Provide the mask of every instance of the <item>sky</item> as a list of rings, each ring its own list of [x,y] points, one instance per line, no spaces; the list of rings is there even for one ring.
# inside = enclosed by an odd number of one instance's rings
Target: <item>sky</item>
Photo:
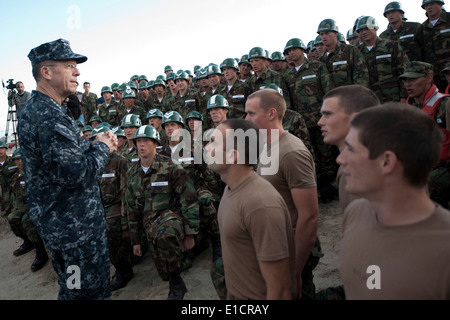
[[[36,0],[11,1],[0,0],[0,33],[1,37],[0,62],[0,78],[5,84],[8,79],[24,82],[26,92],[34,90],[36,85],[31,73],[31,64],[27,56],[31,49],[43,43],[62,38],[69,40],[73,51],[88,56],[87,62],[80,64],[79,91],[83,91],[82,82],[91,82],[91,91],[100,96],[101,87],[129,81],[132,75],[146,75],[150,81],[163,74],[165,65],[171,65],[175,72],[180,69],[193,71],[195,65],[206,66],[210,63],[220,64],[226,58],[240,58],[254,47],[261,47],[269,52],[282,51],[290,38],[299,38],[306,44],[317,36],[317,28],[321,21],[328,18],[334,19],[344,36],[359,16],[370,15],[376,18],[380,27],[379,34],[387,28],[387,21],[383,14],[385,6],[391,1],[331,0],[312,1],[298,0],[164,0],[125,0],[94,1]],[[401,4],[408,21],[421,22],[426,21],[425,11],[421,8],[422,0],[402,0]],[[7,90],[3,89],[0,95],[0,138],[4,136],[7,120]]]

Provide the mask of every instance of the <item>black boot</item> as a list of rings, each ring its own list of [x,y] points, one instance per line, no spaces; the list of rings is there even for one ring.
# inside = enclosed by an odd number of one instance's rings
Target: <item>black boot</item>
[[[116,272],[112,278],[111,282],[110,283],[111,291],[114,291],[122,288],[126,286],[129,281],[133,278],[134,274],[133,270],[130,264],[128,263],[119,263],[121,264],[116,267]]]
[[[45,265],[48,260],[48,256],[43,243],[42,241],[40,243],[35,244],[36,250],[36,256],[34,261],[31,266],[31,271],[34,272],[39,270]]]
[[[180,272],[174,272],[169,274],[169,286],[170,284],[169,294],[167,300],[183,300],[184,294],[188,291],[183,280],[180,276]]]
[[[220,236],[219,234],[213,234],[215,235],[211,235],[212,250],[213,256],[213,264],[218,258],[222,257],[221,243]]]
[[[192,249],[194,256],[198,256],[199,255],[206,250],[209,246],[209,239],[208,234],[204,229],[200,229],[199,233],[195,236],[195,244],[193,248]]]
[[[24,241],[22,245],[16,250],[13,253],[13,255],[17,257],[27,253],[31,251],[34,247],[33,243],[25,236],[23,239],[24,239]]]

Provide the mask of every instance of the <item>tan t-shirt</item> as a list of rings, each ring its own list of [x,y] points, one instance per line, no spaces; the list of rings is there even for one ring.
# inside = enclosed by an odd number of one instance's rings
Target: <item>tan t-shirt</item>
[[[257,261],[278,261],[289,257],[291,265],[291,280],[295,280],[295,253],[293,232],[286,206],[282,198],[273,186],[255,173],[232,190],[226,187],[219,206],[218,217],[222,247],[222,251],[227,289],[230,294],[240,299],[266,299],[266,285]]]
[[[316,187],[316,182],[314,161],[310,152],[301,140],[290,133],[285,132],[280,135],[279,139],[267,147],[268,154],[278,146],[279,150],[279,156],[274,159],[279,161],[277,173],[270,175],[264,174],[261,169],[270,166],[268,165],[259,164],[257,171],[262,177],[271,183],[282,196],[289,210],[293,226],[295,227],[297,222],[298,213],[291,195],[291,189],[295,188],[306,189]]]
[[[450,212],[438,206],[432,215],[428,218],[419,222],[401,226],[385,226],[380,223],[368,200],[364,199],[357,199],[348,205],[344,213],[343,228],[343,237],[341,242],[340,259],[340,273],[342,278],[347,299],[362,299],[367,300],[383,299],[387,300],[402,299],[414,300],[439,299],[450,299]]]
[[[339,166],[337,174],[336,181],[338,185],[339,199],[339,204],[341,208],[341,209],[343,213],[345,209],[349,203],[358,198],[358,197],[352,194],[345,190],[346,182],[346,180],[342,172],[342,166]]]

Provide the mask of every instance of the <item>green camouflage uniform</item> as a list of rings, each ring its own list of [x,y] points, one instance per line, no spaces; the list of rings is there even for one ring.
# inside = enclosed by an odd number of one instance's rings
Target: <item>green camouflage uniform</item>
[[[262,73],[260,77],[255,74],[252,75],[246,82],[250,88],[250,94],[254,92],[265,88],[271,84],[275,84],[282,89],[284,98],[285,98],[287,108],[292,108],[292,104],[287,82],[281,74],[268,68],[266,68]]]
[[[219,94],[225,97],[229,104],[230,109],[229,110],[227,116],[228,119],[236,118],[239,119],[244,119],[246,115],[245,110],[245,104],[248,97],[250,93],[250,87],[246,83],[236,80],[229,91],[227,85],[222,89],[224,90],[219,91]]]
[[[10,214],[8,215],[7,219],[10,225],[11,229],[16,236],[23,239],[28,238],[32,243],[36,244],[42,241],[37,232],[35,227],[30,218],[28,214],[29,208],[27,200],[27,196],[25,186],[24,175],[19,173],[17,170],[12,177],[12,209]]]
[[[97,115],[98,115],[97,100],[98,99],[97,95],[91,92],[90,93],[88,97],[85,92],[84,94],[83,92],[81,103],[81,109],[84,116],[87,122],[92,116]]]
[[[310,137],[308,129],[304,120],[301,114],[297,112],[290,109],[286,109],[285,115],[283,119],[283,126],[284,130],[294,135],[302,140],[305,145],[309,150],[314,158],[314,151],[312,146]]]
[[[329,181],[335,177],[337,168],[330,144],[324,144],[320,128],[317,124],[321,116],[320,111],[325,93],[329,91],[331,86],[329,73],[324,63],[317,61],[312,61],[306,58],[305,61],[297,72],[295,68],[291,68],[285,71],[284,76],[287,82],[293,103],[294,110],[301,114],[306,124],[309,134],[311,144],[313,148],[313,153],[316,166],[316,173],[318,181]]]
[[[450,56],[450,14],[443,9],[440,18],[434,26],[427,20],[422,23],[424,44],[423,61],[431,64],[434,66],[435,82],[442,93],[447,85],[445,78],[441,78],[440,72],[444,67]]]
[[[102,198],[106,217],[108,245],[110,258],[111,263],[115,266],[117,270],[131,269],[131,258],[132,246],[129,238],[123,238],[123,226],[127,227],[128,220],[122,209],[122,200],[123,194],[126,184],[126,175],[130,162],[123,156],[115,152],[109,155],[101,178],[99,181]]]
[[[378,37],[377,41],[371,50],[369,51],[364,44],[360,44],[358,47],[364,56],[369,72],[369,88],[374,91],[374,92],[382,103],[393,101],[399,101],[403,98],[407,98],[407,94],[403,84],[398,78],[403,73],[404,69],[403,64],[409,62],[409,60],[401,47],[396,41],[384,40]]]
[[[168,110],[164,109],[169,105],[167,99],[168,101],[169,97],[166,93],[161,101],[161,102],[155,97],[153,100],[153,108],[158,109],[164,114],[164,113],[168,111]]]
[[[119,104],[113,100],[112,101],[107,107],[106,103],[103,103],[99,108],[99,117],[103,120],[101,121],[109,123],[111,126],[115,127],[116,126],[120,126],[122,120],[123,119],[119,117],[126,112],[124,109],[124,105]]]
[[[138,101],[142,103],[142,106],[146,113],[150,110],[155,108],[153,102],[152,98],[149,96],[150,97],[146,100],[145,100],[141,97]]]
[[[410,61],[423,61],[423,45],[424,43],[422,26],[420,23],[412,22],[405,22],[404,20],[396,32],[395,33],[389,24],[387,29],[378,36],[383,39],[389,40],[396,41],[400,44],[404,51]]]
[[[327,55],[327,51],[323,53],[319,60],[320,61],[326,64],[328,71],[331,76],[331,83],[333,88],[346,85],[357,84],[367,87],[369,84],[369,75],[367,66],[363,56],[356,47],[338,42],[337,46],[334,51]]]
[[[169,158],[156,154],[152,164],[146,174],[143,170],[140,161],[130,166],[127,176],[127,186],[124,197],[125,211],[129,220],[129,230],[133,244],[143,244],[142,231],[145,230],[154,262],[159,274],[163,280],[168,280],[170,273],[180,271],[181,267],[181,245],[186,234],[194,236],[198,233],[199,225],[199,208],[196,190],[193,182],[181,165],[175,164]]]
[[[130,162],[134,163],[139,161],[139,157],[138,152],[135,146],[131,147],[128,146],[128,142],[127,140],[127,144],[122,151],[121,155],[128,159]]]
[[[10,214],[12,206],[12,176],[18,171],[18,167],[15,164],[10,156],[8,156],[3,164],[4,165],[0,165],[0,177],[1,197],[0,201],[1,209],[1,215],[6,216]]]
[[[141,120],[142,123],[147,123],[146,114],[147,114],[143,108],[144,107],[139,106],[135,104],[129,111],[126,109],[125,105],[123,105],[123,109],[119,107],[120,108],[119,115],[120,120],[122,121],[123,117],[124,117],[129,114],[135,114],[139,116]]]
[[[165,112],[170,111],[176,111],[182,116],[183,120],[190,111],[198,111],[202,113],[207,108],[203,105],[203,101],[199,91],[191,87],[188,87],[186,92],[184,96],[180,96],[179,91],[176,96],[173,96],[165,101],[163,101],[163,108]]]

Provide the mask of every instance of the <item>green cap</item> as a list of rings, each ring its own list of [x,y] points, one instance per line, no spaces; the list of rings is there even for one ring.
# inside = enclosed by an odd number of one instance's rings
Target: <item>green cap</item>
[[[146,125],[142,126],[135,132],[134,139],[133,138],[135,145],[136,143],[136,139],[139,138],[148,138],[152,139],[158,143],[159,146],[160,142],[160,136],[158,132],[153,126],[149,125]]]
[[[415,79],[421,77],[425,76],[433,70],[433,65],[424,62],[418,61],[411,61],[404,66],[404,73],[398,78],[401,79],[401,80],[405,78]]]
[[[107,132],[111,130],[112,129],[108,126],[100,125],[98,126],[92,130],[92,133],[90,137],[90,140],[94,140],[97,135],[102,132]]]
[[[93,130],[92,126],[88,125],[85,125],[82,129],[82,133],[84,133],[88,131],[92,131]]]
[[[0,148],[4,148],[8,149],[8,147],[5,141],[0,141]]]

